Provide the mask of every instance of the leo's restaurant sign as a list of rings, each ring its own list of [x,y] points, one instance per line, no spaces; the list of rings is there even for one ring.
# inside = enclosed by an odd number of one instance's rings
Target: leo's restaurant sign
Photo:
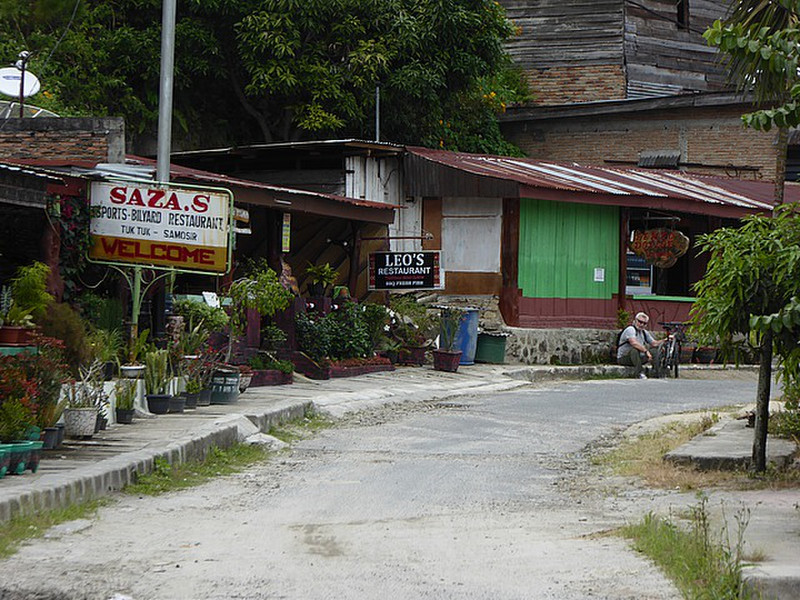
[[[226,272],[228,268],[232,196],[229,191],[218,189],[212,190],[126,182],[95,182],[91,184],[90,201],[91,209],[90,232],[92,244],[89,254],[91,259],[112,262],[134,263],[198,271]]]

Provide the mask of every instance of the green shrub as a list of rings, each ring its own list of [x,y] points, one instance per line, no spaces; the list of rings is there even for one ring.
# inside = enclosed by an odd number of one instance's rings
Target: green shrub
[[[299,350],[307,354],[309,357],[318,362],[322,361],[330,356],[330,349],[334,332],[334,328],[330,320],[315,313],[298,313],[295,320],[297,342]]]
[[[183,299],[175,302],[173,306],[173,311],[184,318],[190,330],[202,322],[205,330],[209,332],[221,331],[228,325],[229,317],[222,308],[214,308],[203,302],[187,299]]]
[[[92,351],[87,338],[87,329],[85,323],[77,312],[69,305],[65,303],[53,303],[39,322],[42,332],[46,336],[61,340],[64,344],[64,358],[72,374],[77,376],[81,365],[87,364],[91,359]]]
[[[17,398],[5,398],[0,405],[0,442],[6,443],[14,441],[24,439],[27,431],[35,421],[34,416],[21,400]]]

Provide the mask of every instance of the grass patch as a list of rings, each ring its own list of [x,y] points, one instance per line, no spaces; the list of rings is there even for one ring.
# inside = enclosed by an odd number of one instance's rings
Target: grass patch
[[[622,535],[632,540],[634,548],[651,558],[675,584],[685,598],[698,599],[736,600],[754,598],[751,592],[742,585],[742,569],[744,562],[742,553],[744,531],[749,520],[749,512],[745,508],[736,515],[737,529],[734,539],[730,539],[726,521],[719,536],[712,535],[707,503],[704,497],[699,504],[692,509],[688,528],[681,528],[670,520],[649,514],[639,523],[621,528]]]
[[[265,460],[270,453],[260,445],[237,444],[225,449],[212,447],[204,460],[171,465],[163,458],[156,459],[153,472],[137,476],[136,482],[125,487],[123,491],[132,495],[149,495],[153,496],[199,485],[215,477],[238,472],[251,465]]]
[[[616,474],[624,476],[634,476],[642,479],[649,485],[655,487],[679,488],[683,490],[701,489],[711,483],[713,484],[730,477],[728,473],[699,472],[691,468],[681,467],[664,462],[663,456],[706,430],[718,421],[718,415],[712,414],[691,422],[677,421],[666,425],[658,430],[625,440],[617,447],[601,455],[594,458],[594,463],[608,468]]]
[[[333,420],[313,411],[309,411],[301,418],[293,420],[279,426],[271,427],[268,433],[272,436],[285,442],[291,444],[299,440],[306,439],[320,431],[331,427],[335,424]]]
[[[38,512],[33,515],[15,517],[6,522],[0,523],[0,558],[6,558],[14,554],[21,543],[27,540],[42,537],[49,528],[65,522],[94,517],[100,507],[107,504],[111,501],[107,497],[69,506],[65,508]]]

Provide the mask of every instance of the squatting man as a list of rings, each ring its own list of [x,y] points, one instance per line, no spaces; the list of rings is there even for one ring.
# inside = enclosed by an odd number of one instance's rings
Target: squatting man
[[[660,360],[661,346],[665,340],[656,340],[646,328],[649,322],[649,315],[639,311],[635,316],[632,324],[624,329],[619,336],[617,351],[617,362],[621,365],[632,366],[636,369],[634,376],[643,379],[648,379],[643,368],[648,363],[653,365],[653,373],[656,377],[660,377]]]

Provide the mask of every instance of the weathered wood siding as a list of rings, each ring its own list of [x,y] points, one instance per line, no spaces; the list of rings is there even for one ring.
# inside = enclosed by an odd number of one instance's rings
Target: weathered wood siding
[[[560,104],[669,95],[690,91],[718,90],[725,88],[725,71],[717,59],[717,52],[705,43],[701,34],[715,19],[724,17],[730,0],[688,0],[688,24],[679,22],[677,0],[499,0],[518,29],[519,34],[507,43],[507,51],[527,75],[537,104]]]
[[[606,98],[624,98],[625,90],[623,59],[623,0],[499,0],[509,17],[518,28],[519,34],[506,45],[513,59],[527,74],[538,104],[555,104],[590,101]]]
[[[636,98],[675,94],[690,91],[710,91],[723,89],[725,85],[724,67],[719,63],[717,51],[706,44],[702,34],[713,21],[724,17],[730,2],[726,0],[688,0],[688,24],[679,24],[678,11],[675,0],[639,0],[625,2],[625,57],[627,77],[627,94],[629,98]]]

